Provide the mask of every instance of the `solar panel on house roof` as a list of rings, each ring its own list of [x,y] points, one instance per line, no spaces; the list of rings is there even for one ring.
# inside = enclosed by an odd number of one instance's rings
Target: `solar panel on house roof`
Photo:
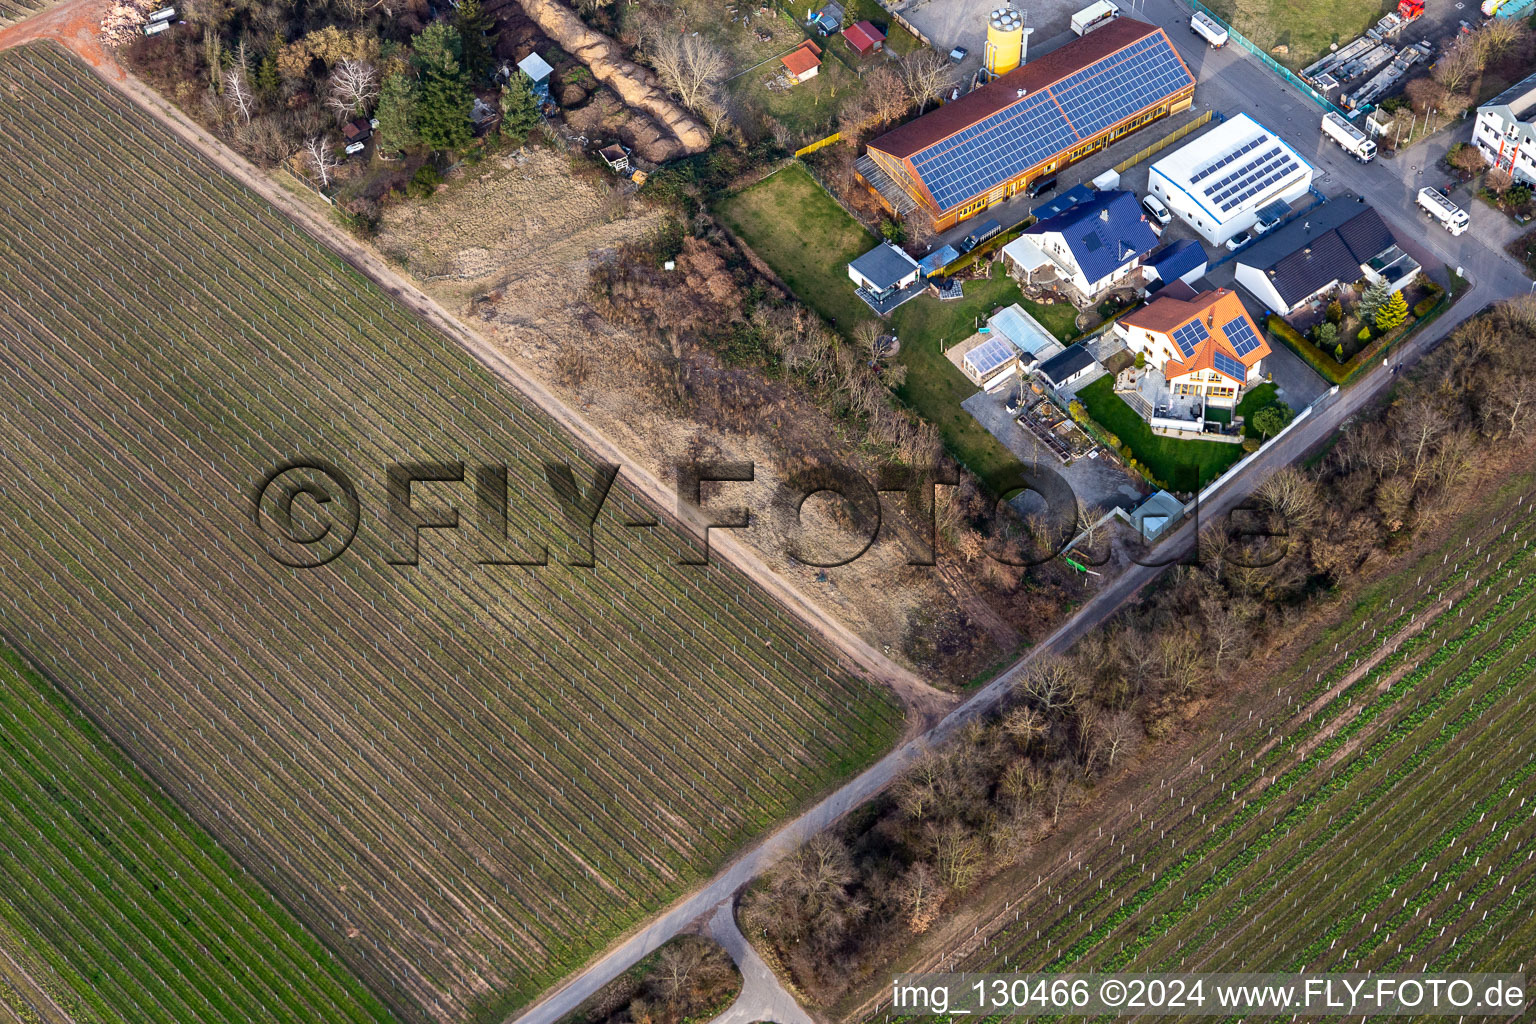
[[[1238,317],[1228,322],[1221,327],[1223,332],[1239,357],[1245,355],[1258,347],[1260,340],[1246,317]]]
[[[1197,319],[1190,322],[1177,329],[1173,334],[1173,338],[1186,359],[1194,355],[1195,347],[1209,337],[1209,333],[1203,321]]]
[[[1051,85],[912,155],[911,163],[941,209],[952,208],[1072,147],[1076,143],[1149,107],[1193,81],[1164,34],[1157,32]]]
[[[1213,361],[1216,369],[1239,382],[1244,382],[1246,372],[1243,364],[1225,352],[1218,351],[1213,354]]]
[[[978,376],[984,377],[1000,368],[1015,357],[1016,351],[1009,343],[997,338],[990,338],[966,355],[965,359],[973,368]]]

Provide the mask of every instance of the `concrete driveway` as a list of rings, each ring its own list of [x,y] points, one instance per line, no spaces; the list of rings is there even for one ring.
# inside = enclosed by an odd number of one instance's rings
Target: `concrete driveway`
[[[1005,387],[993,393],[979,392],[961,404],[969,413],[1022,461],[1042,463],[1056,469],[1071,487],[1078,500],[1088,509],[1091,518],[1097,518],[1113,507],[1131,508],[1150,490],[1142,478],[1123,467],[1114,457],[1102,452],[1095,458],[1078,459],[1069,466],[1063,466],[1052,453],[1045,449],[1007,412],[1005,404],[1011,388]]]

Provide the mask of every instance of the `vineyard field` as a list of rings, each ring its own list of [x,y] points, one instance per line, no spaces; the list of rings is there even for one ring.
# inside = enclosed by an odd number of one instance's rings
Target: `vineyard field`
[[[1529,476],[1507,486],[1454,532],[1454,539],[1368,588],[1275,684],[1277,714],[1233,707],[1181,769],[1107,814],[1101,833],[996,906],[971,939],[913,966],[911,970],[996,971],[1530,971],[1536,931],[1536,501]]]
[[[0,0],[0,29],[47,10],[56,5],[59,0]]]
[[[545,463],[567,463],[582,489],[594,479],[595,459],[525,397],[50,44],[0,51],[0,328],[0,623],[6,641],[52,680],[403,1020],[495,1020],[545,989],[807,801],[886,751],[903,728],[903,710],[884,688],[854,672],[790,613],[732,567],[681,565],[699,546],[618,477],[592,531],[592,566],[583,568],[582,529],[562,526]],[[357,539],[323,566],[294,569],[275,560],[261,539],[258,495],[267,476],[291,460],[322,460],[355,482]],[[463,464],[461,479],[406,484],[411,506],[432,521],[457,508],[460,528],[420,530],[420,562],[388,513],[390,464]],[[477,501],[502,466],[511,500]],[[311,529],[316,502],[295,501],[295,533]],[[144,1022],[213,1019],[145,1007]],[[510,564],[531,559],[543,543],[548,565]]]
[[[48,683],[22,668],[11,655],[0,655],[0,828],[4,883],[0,887],[0,946],[11,960],[27,959],[26,975],[47,978],[51,999],[76,1020],[132,1022],[159,1019],[235,1021],[273,1019],[387,1023],[391,1014],[349,971],[138,770]]]

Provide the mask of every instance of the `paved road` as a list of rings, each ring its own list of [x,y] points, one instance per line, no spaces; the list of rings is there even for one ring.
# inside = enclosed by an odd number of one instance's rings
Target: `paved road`
[[[753,1024],[760,1021],[772,1021],[781,1024],[813,1024],[812,1019],[785,989],[777,976],[745,938],[735,919],[732,900],[726,900],[716,909],[709,922],[709,933],[731,956],[741,973],[743,980],[741,992],[729,1008],[710,1024]]]
[[[1318,168],[1318,185],[1326,194],[1350,189],[1366,197],[1395,231],[1413,239],[1473,281],[1473,293],[1395,351],[1391,361],[1401,366],[1415,361],[1485,303],[1530,291],[1531,283],[1512,258],[1480,241],[1479,221],[1499,219],[1489,208],[1472,209],[1472,229],[1456,238],[1419,215],[1413,201],[1419,186],[1439,181],[1438,171],[1423,169],[1423,158],[1444,152],[1446,141],[1409,151],[1404,157],[1361,165],[1331,143],[1324,144],[1319,127],[1322,111],[1234,45],[1211,52],[1186,32],[1190,11],[1171,0],[1147,0],[1145,19],[1164,26],[1200,80],[1199,97],[1231,114],[1244,110],[1285,137]],[[1161,566],[1135,566],[1110,582],[1054,633],[926,732],[907,742],[741,856],[708,883],[516,1017],[508,1024],[553,1024],[602,985],[732,895],[800,845],[888,786],[909,763],[972,719],[992,711],[1035,660],[1066,651],[1078,638],[1110,617],[1161,572]],[[1310,416],[1266,448],[1200,510],[1205,523],[1231,510],[1276,470],[1297,461],[1334,434],[1352,416],[1383,394],[1395,379],[1388,367],[1377,365],[1346,390],[1320,399]],[[1155,549],[1158,559],[1169,561],[1193,549],[1198,524],[1188,521]],[[1509,235],[1506,225],[1484,232],[1496,241]]]

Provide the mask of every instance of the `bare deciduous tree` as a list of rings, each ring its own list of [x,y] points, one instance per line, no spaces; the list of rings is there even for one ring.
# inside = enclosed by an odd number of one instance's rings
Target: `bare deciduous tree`
[[[335,113],[339,121],[344,121],[365,111],[369,104],[379,95],[377,71],[369,61],[345,59],[337,64],[330,78],[327,104]]]
[[[909,929],[914,934],[920,934],[926,931],[937,917],[948,892],[934,867],[926,861],[916,861],[903,875],[896,889],[896,898],[906,918]]]
[[[665,85],[675,93],[686,106],[697,111],[708,101],[713,99],[718,84],[728,69],[729,64],[724,52],[700,34],[685,34],[675,30],[657,34],[649,48],[650,61]]]
[[[1266,507],[1280,516],[1287,528],[1292,530],[1305,529],[1315,523],[1322,510],[1321,498],[1311,477],[1294,467],[1285,467],[1273,474],[1259,488],[1257,494]]]
[[[1482,70],[1483,64],[1478,44],[1467,37],[1460,37],[1440,56],[1433,73],[1433,78],[1453,94],[1459,92]]]
[[[954,67],[946,58],[930,48],[925,47],[912,51],[898,62],[897,69],[911,98],[918,103],[918,114],[923,113],[928,103],[940,99],[954,81]]]
[[[1142,726],[1136,715],[1129,711],[1124,710],[1113,713],[1100,721],[1099,725],[1102,741],[1102,749],[1107,759],[1108,765],[1113,767],[1119,757],[1129,754],[1142,735]]]
[[[246,125],[250,124],[255,102],[252,92],[246,80],[246,72],[238,64],[229,68],[224,75],[224,96],[240,115]]]
[[[329,186],[332,172],[338,165],[334,157],[329,139],[321,134],[309,138],[306,142],[305,150],[311,164],[322,186]]]

